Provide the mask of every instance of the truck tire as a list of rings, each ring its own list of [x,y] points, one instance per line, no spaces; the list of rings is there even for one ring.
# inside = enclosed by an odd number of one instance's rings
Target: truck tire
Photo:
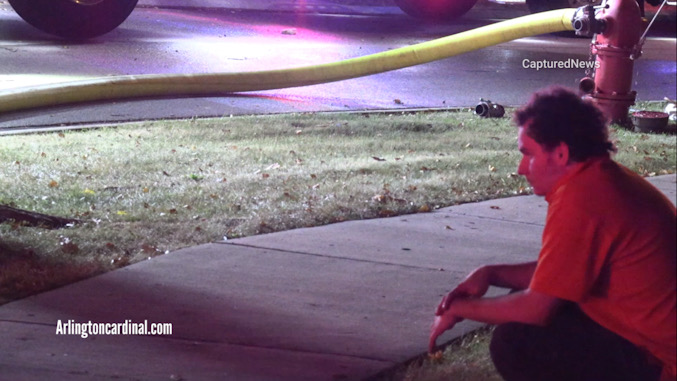
[[[426,0],[394,0],[395,4],[403,11],[409,15],[416,18],[422,19],[444,21],[460,17],[466,13],[476,4],[477,0],[438,0],[434,1]]]
[[[568,8],[577,8],[589,4],[589,3],[584,0],[526,0],[526,4],[531,14],[532,13],[538,13],[552,10]],[[601,4],[601,0],[597,0],[593,2],[593,5],[597,5]]]
[[[139,0],[9,0],[10,4],[19,15],[27,22],[33,26],[45,32],[65,38],[72,39],[86,39],[104,34],[116,28],[130,15]]]

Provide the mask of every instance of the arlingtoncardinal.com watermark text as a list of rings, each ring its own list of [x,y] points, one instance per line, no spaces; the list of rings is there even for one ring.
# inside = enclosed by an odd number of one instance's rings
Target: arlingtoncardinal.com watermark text
[[[566,60],[535,60],[537,61],[526,59],[522,60],[522,67],[525,69],[533,69],[537,70],[548,69],[598,69],[600,64],[598,61],[590,61],[570,58]]]
[[[100,335],[130,335],[147,336],[172,335],[172,323],[149,323],[146,319],[142,322],[134,322],[130,320],[126,320],[120,323],[98,323],[90,321],[86,322],[76,322],[72,319],[65,322],[58,320],[56,327],[56,335],[78,335],[84,339],[91,335],[95,336]]]

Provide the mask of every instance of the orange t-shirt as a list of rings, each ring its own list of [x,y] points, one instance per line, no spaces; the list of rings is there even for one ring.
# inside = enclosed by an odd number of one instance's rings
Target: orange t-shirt
[[[577,165],[560,180],[545,197],[549,205],[538,263],[530,285],[532,290],[574,302],[594,321],[649,352],[664,364],[663,372],[674,379],[677,372],[676,294],[677,214],[675,207],[665,196],[643,178],[608,158],[590,160]]]

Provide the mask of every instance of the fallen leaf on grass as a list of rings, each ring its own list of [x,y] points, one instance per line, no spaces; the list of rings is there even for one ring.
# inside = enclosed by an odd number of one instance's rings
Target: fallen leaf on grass
[[[387,196],[385,195],[379,194],[372,197],[372,201],[383,203],[387,201]]]
[[[122,267],[128,264],[129,262],[129,258],[121,256],[119,256],[116,258],[111,259],[111,264]]]
[[[61,248],[62,252],[66,254],[77,254],[79,251],[79,246],[71,242],[65,242],[67,243],[62,243]]]
[[[143,253],[147,254],[151,254],[161,252],[155,247],[150,245],[144,244],[141,247]]]
[[[435,361],[436,362],[441,361],[443,356],[443,352],[440,350],[433,353],[428,353],[428,357],[431,361]]]
[[[58,188],[59,184],[57,181],[52,180],[48,185],[50,188]]]
[[[397,212],[390,210],[384,209],[386,210],[383,210],[379,211],[379,216],[382,217],[389,217],[396,216],[397,214]]]

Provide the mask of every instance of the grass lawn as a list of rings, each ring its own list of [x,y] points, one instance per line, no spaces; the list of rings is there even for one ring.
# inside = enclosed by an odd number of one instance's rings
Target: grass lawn
[[[453,341],[445,348],[440,357],[424,355],[409,362],[388,370],[374,377],[368,381],[497,381],[502,381],[489,357],[489,344],[493,327],[484,327],[461,337]]]
[[[427,211],[455,204],[529,193],[528,183],[515,174],[519,156],[516,147],[516,129],[508,119],[482,119],[467,111],[412,113],[300,114],[136,123],[107,128],[27,135],[0,136],[0,204],[46,214],[80,219],[84,223],[54,231],[8,223],[0,224],[0,304],[173,251],[180,248],[230,238],[357,219],[374,218]],[[636,134],[614,128],[611,135],[619,150],[616,160],[646,176],[675,173],[675,135]],[[462,340],[462,347],[480,348],[487,343],[485,332]],[[414,367],[400,379],[442,379],[424,375]],[[460,362],[466,370],[474,356]],[[486,376],[469,376],[468,380],[487,380]]]

